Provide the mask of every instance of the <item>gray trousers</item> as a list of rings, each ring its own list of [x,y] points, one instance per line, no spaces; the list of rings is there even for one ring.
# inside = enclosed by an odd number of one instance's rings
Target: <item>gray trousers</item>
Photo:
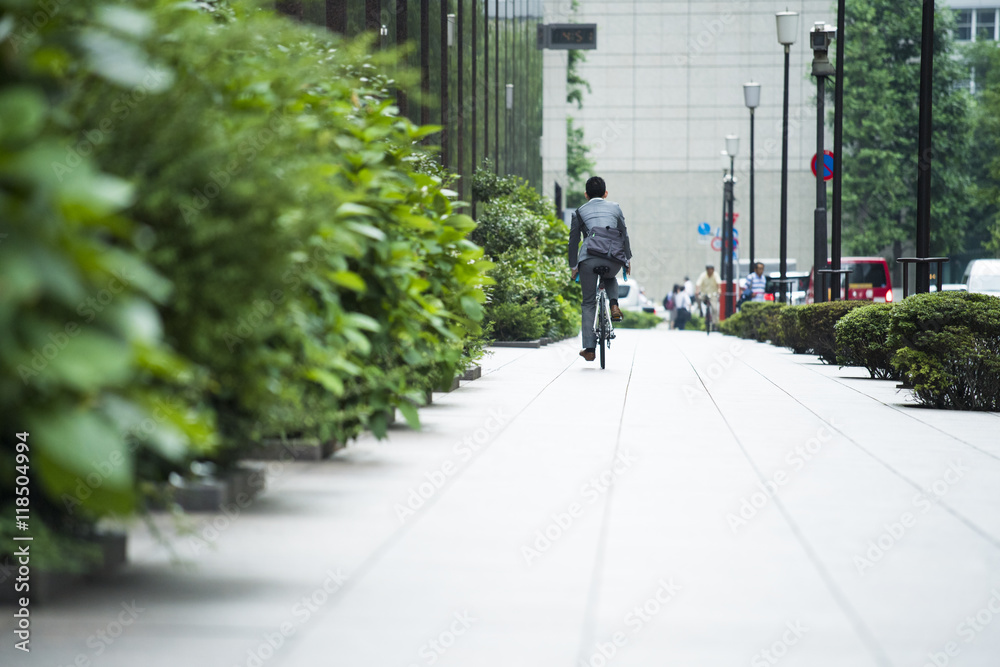
[[[593,272],[595,267],[605,266],[609,268],[601,279],[601,283],[605,290],[609,299],[618,300],[618,284],[616,278],[617,273],[623,268],[622,264],[614,260],[599,258],[591,258],[580,262],[578,266],[582,291],[582,340],[584,348],[596,348],[596,337],[594,331],[594,323],[596,312],[596,304],[597,284],[599,276]]]

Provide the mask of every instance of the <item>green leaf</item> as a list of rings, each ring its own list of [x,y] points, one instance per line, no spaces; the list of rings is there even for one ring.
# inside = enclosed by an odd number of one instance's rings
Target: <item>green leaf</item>
[[[418,431],[421,427],[417,408],[411,404],[406,402],[401,402],[397,407],[406,420],[410,427]]]
[[[366,285],[364,280],[356,273],[352,271],[343,270],[329,273],[327,275],[331,281],[345,288],[361,293],[366,292]]]

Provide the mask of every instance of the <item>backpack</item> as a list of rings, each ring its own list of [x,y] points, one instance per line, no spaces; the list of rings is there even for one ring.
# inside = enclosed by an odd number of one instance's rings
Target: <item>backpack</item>
[[[672,294],[668,294],[664,299],[663,304],[667,311],[671,311],[675,309],[674,299]]]

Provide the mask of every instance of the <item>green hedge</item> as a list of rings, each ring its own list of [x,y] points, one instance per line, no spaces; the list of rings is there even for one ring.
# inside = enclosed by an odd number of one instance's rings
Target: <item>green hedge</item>
[[[643,311],[638,311],[622,310],[623,318],[621,322],[614,325],[619,328],[642,329],[647,329],[654,328],[665,321],[656,314]]]
[[[862,301],[841,300],[797,307],[797,329],[792,328],[794,338],[790,339],[797,345],[804,343],[810,353],[819,356],[825,363],[832,364],[837,363],[837,349],[834,325],[844,316],[852,310],[866,306],[870,302]]]
[[[988,295],[960,292],[944,292],[914,295],[897,304],[892,311],[887,347],[897,350],[893,363],[913,390],[914,394],[921,403],[935,408],[1000,411],[1000,299]]]
[[[878,303],[851,310],[835,324],[835,333],[838,363],[843,366],[860,366],[866,368],[872,378],[883,379],[899,379],[900,373],[892,364],[892,359],[897,349],[888,344],[889,329],[894,305]]]
[[[494,284],[487,288],[489,298],[484,325],[490,328],[497,340],[527,340],[545,336],[561,339],[579,332],[581,314],[579,285],[571,281],[565,255],[568,227],[554,215],[552,204],[519,178],[512,176],[501,177],[492,173],[488,162],[485,168],[477,170],[473,183],[473,191],[481,206],[476,228],[469,238],[483,246],[487,256],[495,264],[490,274]]]
[[[747,302],[740,308],[738,325],[741,332],[741,337],[753,339],[759,342],[776,341],[778,337],[778,315],[786,307],[782,304],[769,302]]]
[[[126,7],[102,8],[95,0],[79,0],[27,37],[16,28],[17,49],[4,50],[0,97],[0,213],[7,238],[0,238],[0,413],[17,416],[31,436],[38,493],[32,492],[34,515],[58,536],[86,536],[100,517],[133,510],[140,489],[203,458],[227,464],[242,456],[254,439],[284,435],[348,440],[365,427],[384,434],[390,409],[396,406],[412,424],[427,389],[450,381],[478,351],[489,264],[469,237],[476,223],[456,211],[448,178],[418,146],[435,128],[418,128],[397,116],[384,70],[395,54],[367,55],[367,42],[345,42],[325,30],[299,24],[249,2],[191,5],[141,0]],[[8,25],[29,25],[34,5],[0,0]],[[9,517],[11,456],[4,450],[0,509]],[[98,469],[100,484],[80,483]],[[553,233],[547,219],[543,247]]]

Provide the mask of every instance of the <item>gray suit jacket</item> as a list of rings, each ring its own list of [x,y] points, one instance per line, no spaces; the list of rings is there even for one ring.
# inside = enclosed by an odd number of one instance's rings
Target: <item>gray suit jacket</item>
[[[632,254],[627,229],[625,225],[625,217],[618,203],[601,198],[595,198],[588,201],[576,210],[572,218],[568,248],[568,257],[570,269],[577,267],[578,263],[591,258],[587,251],[588,231],[594,227],[617,227],[623,231],[626,256],[631,260]],[[581,248],[580,244],[581,234],[585,240]]]

